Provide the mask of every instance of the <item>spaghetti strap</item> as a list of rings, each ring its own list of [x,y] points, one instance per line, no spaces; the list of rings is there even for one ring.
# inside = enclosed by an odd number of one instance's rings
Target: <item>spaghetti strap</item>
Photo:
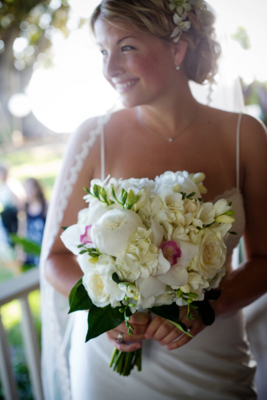
[[[101,135],[101,180],[104,181],[105,177],[105,149],[104,132],[104,126],[102,126]]]
[[[236,134],[236,185],[237,189],[239,189],[239,185],[240,161],[240,130],[242,115],[242,113],[240,113],[238,117],[237,127]]]

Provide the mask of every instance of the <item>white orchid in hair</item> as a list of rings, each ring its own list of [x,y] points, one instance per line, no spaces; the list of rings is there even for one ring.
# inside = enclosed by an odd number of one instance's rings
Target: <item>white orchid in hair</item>
[[[173,11],[175,10],[180,17],[182,17],[185,11],[186,12],[191,11],[192,7],[188,0],[169,0],[170,4],[169,5],[170,10]]]
[[[181,36],[183,31],[187,31],[189,30],[191,26],[191,22],[189,21],[185,21],[186,15],[185,15],[186,13],[183,14],[181,18],[176,12],[173,16],[174,23],[177,25],[174,30],[170,36],[171,38],[175,38],[173,40],[174,42],[178,42]]]

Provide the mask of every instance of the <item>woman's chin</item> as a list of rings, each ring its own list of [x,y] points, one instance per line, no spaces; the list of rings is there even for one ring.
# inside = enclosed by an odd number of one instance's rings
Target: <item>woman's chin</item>
[[[120,94],[120,101],[125,108],[131,108],[136,107],[142,104],[144,104],[144,101],[138,97],[128,96]]]

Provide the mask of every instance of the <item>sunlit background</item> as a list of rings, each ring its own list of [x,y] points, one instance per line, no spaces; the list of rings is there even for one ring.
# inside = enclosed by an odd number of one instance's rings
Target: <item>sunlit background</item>
[[[52,45],[50,49],[43,52],[35,50],[36,45],[32,45],[29,33],[29,22],[21,23],[19,37],[13,42],[14,62],[14,68],[23,75],[26,68],[28,76],[33,74],[24,87],[20,85],[20,93],[11,93],[8,102],[8,110],[17,119],[26,118],[31,113],[46,127],[53,132],[60,133],[72,132],[80,122],[91,116],[103,113],[108,108],[112,106],[117,96],[104,80],[101,74],[101,57],[96,47],[88,26],[87,20],[95,6],[100,2],[96,0],[68,0],[68,15],[62,16],[61,27],[51,26],[51,13],[56,11],[62,6],[60,0],[52,0],[47,11],[40,5],[35,8],[35,17],[45,36],[51,40]],[[259,117],[265,118],[267,104],[266,85],[266,64],[265,39],[267,35],[267,26],[264,19],[267,14],[267,2],[263,0],[254,0],[253,3],[247,0],[211,0],[210,4],[214,7],[217,15],[218,31],[227,38],[227,58],[232,61],[233,70],[242,80],[243,88],[248,106],[247,112]],[[26,123],[16,121],[18,126],[16,130],[16,136],[20,127],[26,125],[27,129],[26,135],[33,135]],[[36,25],[30,25],[31,35],[36,33]],[[0,51],[4,52],[4,42],[0,40]],[[35,60],[34,53],[39,53]],[[3,27],[3,17],[1,23]]]

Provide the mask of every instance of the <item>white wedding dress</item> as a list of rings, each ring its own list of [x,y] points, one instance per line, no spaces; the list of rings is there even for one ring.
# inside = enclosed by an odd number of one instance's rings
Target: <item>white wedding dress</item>
[[[101,140],[102,179],[105,175],[104,169],[104,128],[110,116],[95,118],[95,128],[85,135],[79,135],[70,145],[66,157],[71,168],[63,170],[55,188],[45,233],[44,246],[42,257],[41,284],[43,304],[43,381],[46,400],[118,400],[122,399],[133,400],[197,399],[214,400],[255,400],[256,396],[253,380],[256,366],[251,356],[246,337],[242,311],[229,317],[217,319],[212,326],[208,327],[187,344],[178,350],[168,351],[152,340],[143,342],[143,369],[141,373],[133,371],[129,377],[121,377],[109,368],[109,361],[113,348],[105,334],[85,344],[87,325],[87,312],[77,312],[67,317],[68,306],[66,301],[44,278],[44,263],[66,210],[68,200],[83,164],[96,140]],[[245,219],[242,196],[239,190],[239,121],[237,132],[237,183],[235,188],[218,196],[232,201],[236,220],[232,229],[239,233],[237,236],[229,236],[227,244],[229,261],[244,229]]]

